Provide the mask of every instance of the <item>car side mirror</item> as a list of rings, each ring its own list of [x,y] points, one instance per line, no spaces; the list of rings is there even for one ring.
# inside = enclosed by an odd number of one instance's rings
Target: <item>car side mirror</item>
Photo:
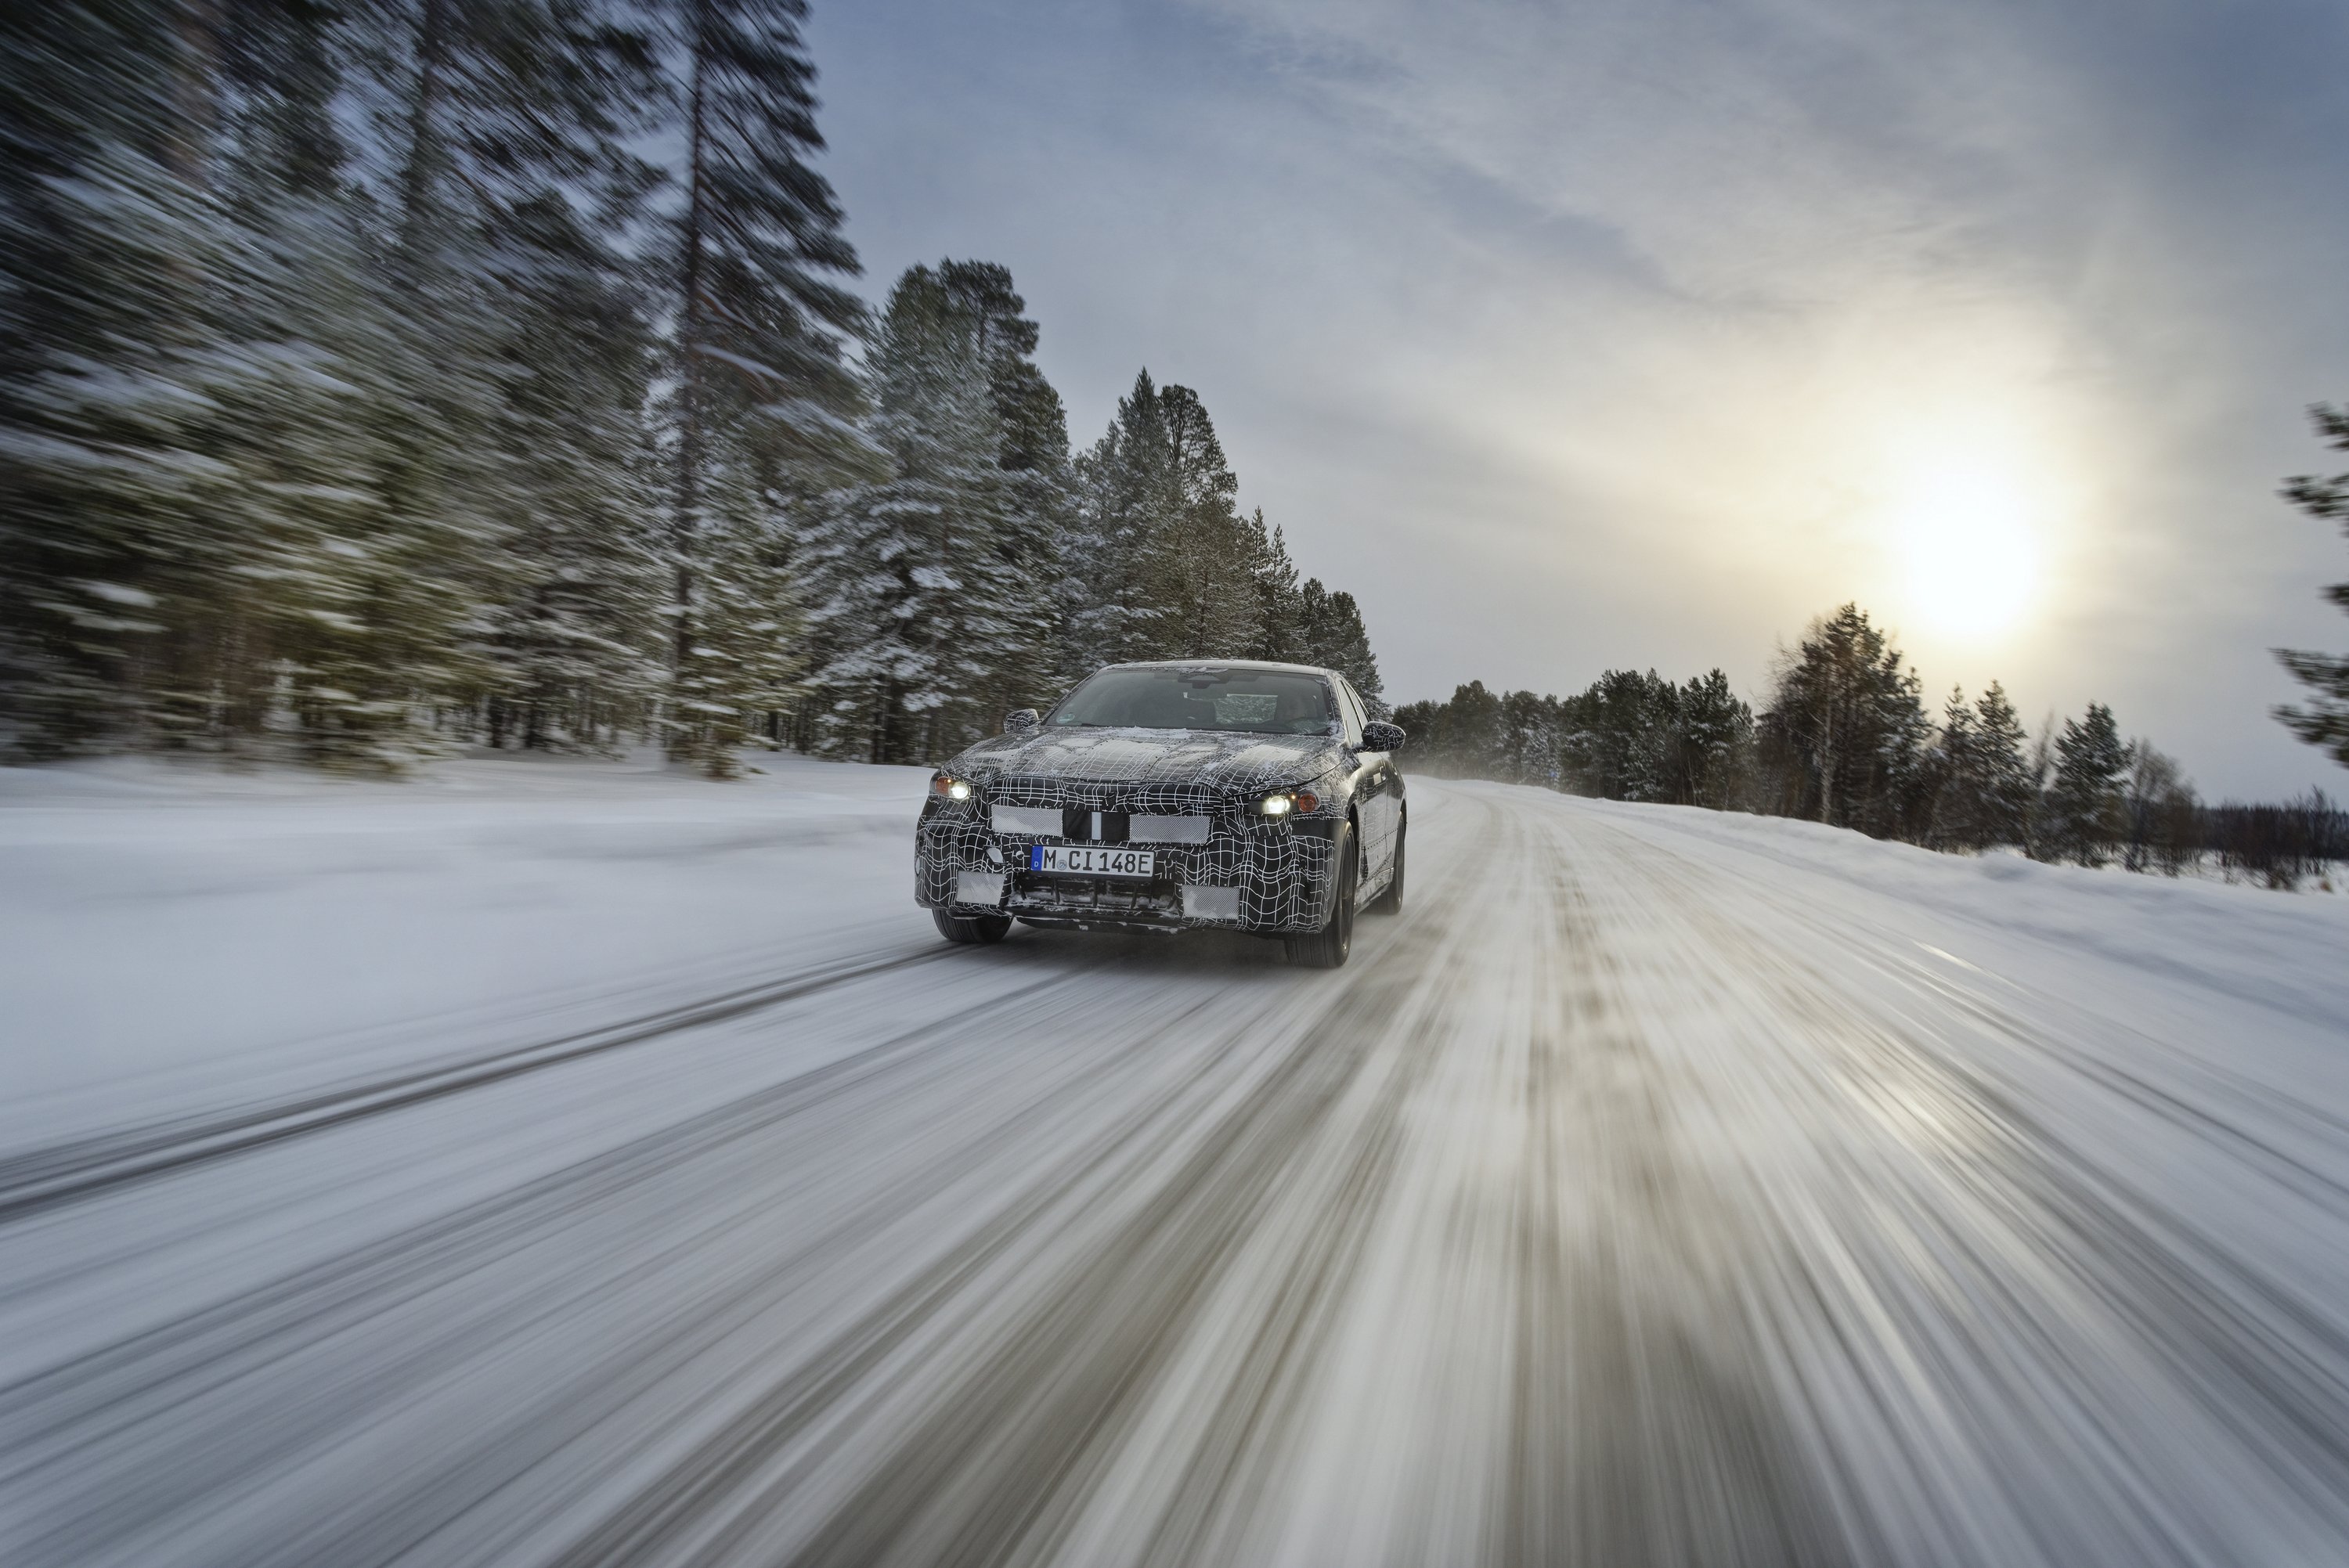
[[[1040,723],[1040,716],[1034,708],[1024,708],[1010,712],[1006,716],[1003,727],[1006,734],[1026,734],[1036,729]]]
[[[1363,729],[1364,748],[1374,752],[1390,753],[1401,750],[1407,742],[1406,733],[1400,727],[1389,722],[1373,720],[1366,723]]]

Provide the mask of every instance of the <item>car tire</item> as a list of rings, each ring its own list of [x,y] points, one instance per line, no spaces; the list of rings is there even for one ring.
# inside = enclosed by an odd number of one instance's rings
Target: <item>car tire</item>
[[[1384,916],[1395,915],[1402,912],[1405,888],[1407,820],[1398,820],[1392,861],[1392,873],[1387,885],[1377,898],[1364,907],[1364,913]]]
[[[934,919],[940,934],[950,942],[966,944],[988,944],[1001,941],[1011,927],[1011,918],[1006,915],[981,915],[966,918],[955,916],[946,908],[933,909]]]
[[[1320,930],[1287,938],[1286,949],[1288,961],[1302,967],[1332,969],[1345,965],[1350,954],[1359,872],[1358,851],[1350,821],[1340,828],[1335,846],[1338,865],[1331,913],[1328,921]]]

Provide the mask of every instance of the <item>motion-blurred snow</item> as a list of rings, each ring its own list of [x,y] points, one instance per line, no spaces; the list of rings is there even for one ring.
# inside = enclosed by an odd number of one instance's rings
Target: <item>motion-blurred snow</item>
[[[12,1563],[499,1562],[2316,1563],[2349,1557],[2349,901],[1931,854],[1799,824],[1414,779],[1411,908],[1359,926],[1354,965],[1332,975],[1284,968],[1277,944],[1016,934],[999,949],[949,949],[911,903],[910,826],[924,775],[782,759],[737,787],[617,764],[463,762],[403,786],[197,775],[148,764],[0,774],[0,1558]]]

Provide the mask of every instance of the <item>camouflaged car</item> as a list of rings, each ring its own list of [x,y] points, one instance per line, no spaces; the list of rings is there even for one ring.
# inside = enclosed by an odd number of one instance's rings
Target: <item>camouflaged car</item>
[[[1399,912],[1403,893],[1407,820],[1403,782],[1392,759],[1405,739],[1399,727],[1367,717],[1361,698],[1337,671],[1295,665],[1204,660],[1109,665],[1088,677],[1040,718],[1032,709],[1010,714],[1003,734],[972,746],[936,773],[916,829],[916,894],[947,940],[967,944],[999,941],[1015,919],[1040,927],[1115,931],[1216,928],[1284,939],[1292,961],[1330,968],[1347,962],[1355,911]]]

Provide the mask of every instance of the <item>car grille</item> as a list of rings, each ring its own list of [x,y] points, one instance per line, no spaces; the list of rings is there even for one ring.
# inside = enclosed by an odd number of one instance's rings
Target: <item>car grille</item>
[[[1178,816],[1217,815],[1226,810],[1226,799],[1216,787],[1203,783],[1163,784],[1104,783],[1042,776],[1012,776],[995,780],[987,789],[989,803],[1070,811]]]
[[[1224,803],[1216,792],[1206,787],[1072,785],[1059,779],[1013,779],[989,789],[989,823],[998,832],[1028,837],[1058,837],[1073,842],[1194,845],[1206,842]]]

